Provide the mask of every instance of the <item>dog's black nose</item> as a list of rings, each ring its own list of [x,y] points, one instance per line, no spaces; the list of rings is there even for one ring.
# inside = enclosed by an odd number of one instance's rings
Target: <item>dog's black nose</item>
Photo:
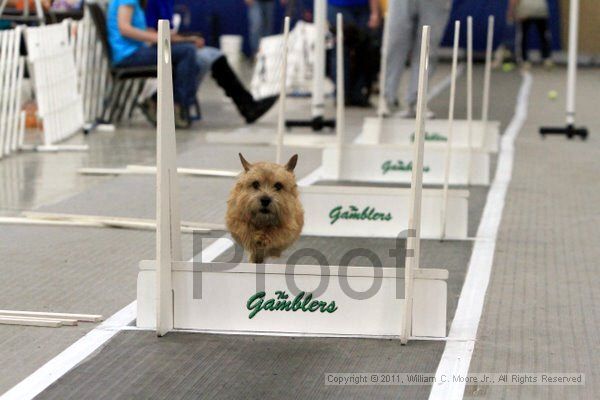
[[[272,200],[269,196],[264,196],[260,198],[261,205],[264,207],[268,207],[270,204]]]

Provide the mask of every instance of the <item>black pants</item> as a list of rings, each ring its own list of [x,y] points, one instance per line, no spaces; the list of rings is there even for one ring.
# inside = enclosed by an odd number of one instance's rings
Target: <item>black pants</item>
[[[528,61],[528,33],[532,25],[535,26],[540,38],[542,58],[547,60],[550,56],[550,47],[548,25],[548,20],[545,18],[529,18],[521,21],[521,48],[523,61]]]

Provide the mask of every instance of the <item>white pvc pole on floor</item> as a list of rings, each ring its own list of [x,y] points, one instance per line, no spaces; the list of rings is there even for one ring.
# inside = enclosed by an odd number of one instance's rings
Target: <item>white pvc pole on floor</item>
[[[343,23],[343,17],[341,13],[337,13],[337,20],[336,60],[336,125],[337,147],[337,177],[340,178],[342,163],[342,159],[344,140],[345,119],[344,110],[345,105],[344,103],[345,99],[344,60],[343,56],[344,48]]]
[[[440,234],[441,240],[445,240],[446,228],[449,181],[451,162],[451,156],[453,136],[454,115],[457,71],[459,45],[460,31],[460,21],[455,21],[453,52],[451,75],[451,81],[449,105],[448,124],[448,128],[445,159],[444,179],[443,190],[443,199],[441,217],[441,230]]]
[[[282,47],[282,58],[280,78],[279,106],[278,113],[277,139],[276,152],[276,163],[280,164],[282,160],[283,141],[285,126],[286,98],[287,61],[288,51],[288,46],[290,23],[290,18],[285,16],[284,23],[284,35]]]
[[[387,15],[384,21],[383,36],[382,40],[381,53],[381,61],[379,87],[379,98],[377,114],[381,118],[385,115],[389,113],[389,110],[385,98],[385,91],[386,79],[387,67],[389,36],[390,25]]]
[[[472,97],[473,93],[472,87],[473,83],[473,20],[472,15],[467,18],[467,113],[468,135],[468,148],[471,149],[472,145],[472,135],[473,101]],[[469,152],[468,163],[468,177],[467,182],[470,183],[472,162],[471,154]]]
[[[315,54],[313,66],[313,79],[311,114],[313,118],[323,117],[324,113],[324,95],[325,61],[325,47],[326,25],[326,17],[327,7],[326,0],[314,0],[314,23],[316,27],[316,35],[314,47]]]
[[[416,110],[416,118],[415,137],[413,147],[413,168],[411,182],[411,193],[406,251],[405,268],[405,310],[401,336],[401,343],[406,344],[412,332],[412,316],[414,280],[414,270],[420,268],[420,234],[422,191],[424,144],[425,126],[424,115],[427,105],[427,94],[429,63],[429,48],[430,26],[423,26],[420,59],[418,92]]]
[[[568,58],[567,81],[566,115],[566,125],[575,125],[576,103],[576,83],[577,63],[578,41],[579,15],[579,0],[570,0],[569,25],[569,39]]]
[[[489,100],[490,92],[491,70],[493,44],[494,32],[494,24],[495,20],[493,15],[490,15],[488,19],[488,26],[486,50],[485,70],[484,81],[483,95],[482,106],[482,119],[484,126],[484,133],[483,137],[485,138],[487,133],[487,128],[489,116]]]

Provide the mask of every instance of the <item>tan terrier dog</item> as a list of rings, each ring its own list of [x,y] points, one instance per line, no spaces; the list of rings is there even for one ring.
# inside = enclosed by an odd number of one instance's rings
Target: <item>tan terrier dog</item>
[[[263,263],[267,257],[280,257],[281,253],[298,239],[302,230],[304,222],[304,213],[299,197],[294,171],[299,156],[293,155],[286,165],[264,162],[249,163],[240,152],[239,156],[244,170],[240,175],[230,194],[226,218],[226,225],[235,241],[243,247],[249,254],[249,260],[253,263]]]

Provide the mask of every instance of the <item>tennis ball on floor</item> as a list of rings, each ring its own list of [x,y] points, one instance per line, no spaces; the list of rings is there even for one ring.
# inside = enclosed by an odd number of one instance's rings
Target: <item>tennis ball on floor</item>
[[[507,62],[502,65],[502,70],[505,72],[510,72],[515,69],[515,64],[510,62]]]
[[[558,94],[556,90],[550,90],[547,95],[550,100],[556,100],[558,96]]]

